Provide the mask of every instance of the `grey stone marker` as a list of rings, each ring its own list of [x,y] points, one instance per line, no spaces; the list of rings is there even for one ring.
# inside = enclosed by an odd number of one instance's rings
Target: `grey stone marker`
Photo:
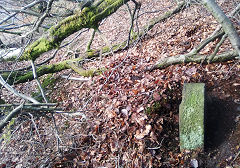
[[[204,115],[205,93],[205,84],[203,83],[186,83],[188,84],[184,84],[182,94],[182,101],[179,108],[179,123],[180,145],[180,149],[181,151],[186,150],[198,150],[198,149],[202,150],[204,147]]]

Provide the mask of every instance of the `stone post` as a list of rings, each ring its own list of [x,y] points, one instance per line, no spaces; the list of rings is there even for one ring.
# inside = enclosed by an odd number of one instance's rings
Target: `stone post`
[[[204,147],[204,126],[205,94],[205,84],[203,83],[186,83],[188,84],[184,84],[182,94],[182,101],[179,108],[179,123],[180,145],[180,149],[181,151],[186,150],[202,150]]]

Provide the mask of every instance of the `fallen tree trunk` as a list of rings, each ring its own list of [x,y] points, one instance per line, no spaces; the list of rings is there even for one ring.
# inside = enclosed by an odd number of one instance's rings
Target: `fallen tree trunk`
[[[182,55],[174,56],[162,59],[157,63],[154,65],[145,69],[148,71],[152,71],[156,69],[162,69],[172,65],[186,63],[194,62],[197,63],[202,63],[200,62],[206,63],[210,58],[209,56],[197,54],[196,55],[184,54],[186,55]],[[215,62],[223,62],[236,59],[237,55],[238,57],[238,52],[236,51],[231,51],[227,52],[217,55],[213,58],[212,63]]]
[[[46,74],[59,72],[66,69],[71,69],[78,73],[80,75],[85,77],[89,77],[95,75],[93,74],[98,74],[102,72],[102,70],[100,69],[89,69],[85,70],[80,67],[77,66],[78,61],[82,60],[80,59],[71,59],[73,60],[68,60],[64,61],[54,64],[48,65],[44,65],[38,68],[37,68],[36,72],[38,77],[42,76]],[[9,78],[9,79],[7,82],[9,85],[27,82],[33,80],[34,78],[34,76],[32,72],[30,71],[26,73],[18,72],[13,72]],[[8,78],[9,74],[8,72],[2,74],[3,79],[5,80]]]
[[[88,8],[84,8],[81,12],[79,12],[72,16],[68,17],[55,26],[54,26],[49,30],[47,34],[44,35],[39,39],[27,47],[25,51],[21,57],[21,60],[33,60],[33,61],[37,58],[43,53],[55,48],[59,47],[60,43],[66,38],[72,34],[84,28],[91,28],[96,29],[101,21],[115,12],[124,4],[128,2],[130,0],[105,0],[101,3],[97,5],[99,6],[92,6]]]

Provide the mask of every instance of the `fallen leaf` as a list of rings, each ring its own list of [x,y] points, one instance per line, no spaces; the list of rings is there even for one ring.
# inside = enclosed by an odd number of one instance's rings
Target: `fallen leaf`
[[[154,100],[158,101],[161,100],[161,97],[158,92],[154,92],[153,95]]]

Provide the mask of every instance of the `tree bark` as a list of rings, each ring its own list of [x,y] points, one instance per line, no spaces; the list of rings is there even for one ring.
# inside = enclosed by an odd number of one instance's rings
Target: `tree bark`
[[[146,68],[147,71],[152,71],[156,69],[163,69],[167,67],[172,65],[185,63],[196,62],[194,63],[209,62],[207,61],[211,58],[209,56],[203,55],[198,55],[192,54],[194,55],[187,54],[185,55],[181,55],[165,58],[160,60],[159,62],[152,66]],[[214,62],[224,62],[226,61],[235,59],[238,55],[239,54],[235,51],[229,51],[231,52],[226,52],[215,56],[212,60],[212,64]]]
[[[222,10],[214,0],[202,0],[203,3],[212,14],[218,22],[222,25],[223,29],[228,36],[232,45],[232,46],[238,53],[238,57],[240,60],[240,38],[231,21],[225,14]]]
[[[79,12],[72,16],[68,17],[55,26],[54,26],[49,30],[47,34],[44,35],[39,39],[26,48],[26,49],[21,58],[21,60],[33,60],[33,61],[37,58],[43,53],[48,51],[54,48],[57,48],[63,40],[72,34],[84,28],[92,28],[96,29],[101,21],[115,12],[124,4],[128,2],[130,0],[104,0],[102,3],[97,6],[88,7],[84,8],[81,12]]]

